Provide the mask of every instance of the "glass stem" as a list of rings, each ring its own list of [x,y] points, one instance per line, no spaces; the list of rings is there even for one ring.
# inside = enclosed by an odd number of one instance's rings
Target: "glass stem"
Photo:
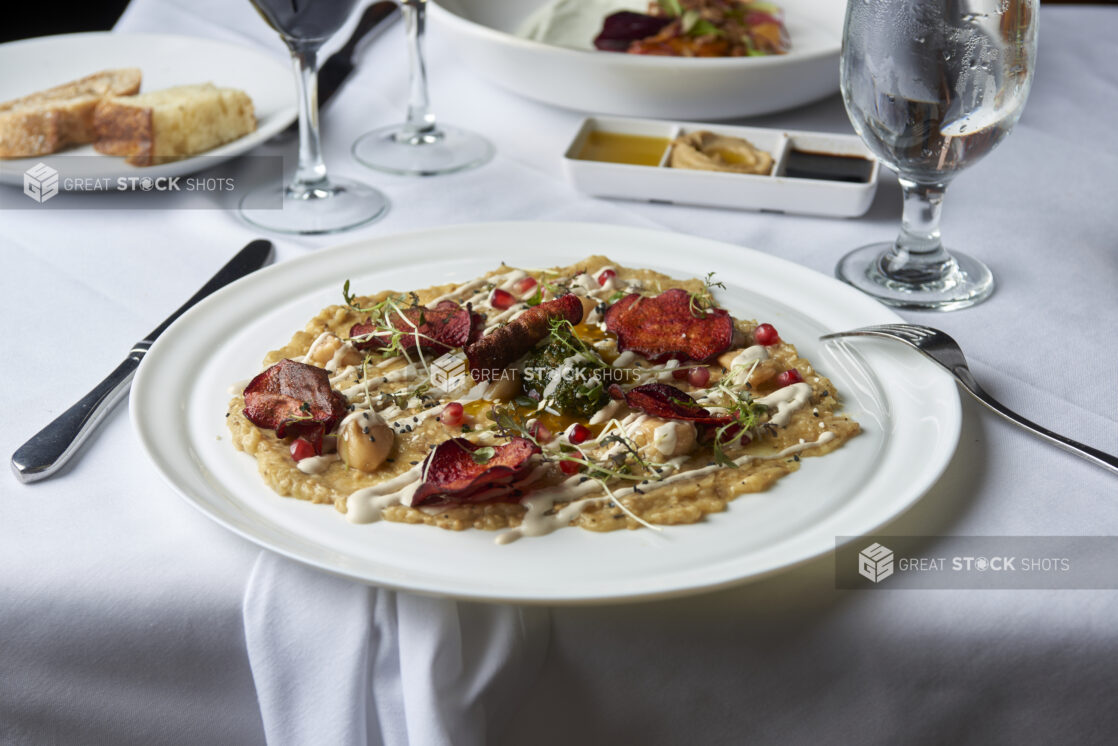
[[[317,95],[317,48],[310,49],[291,47],[292,60],[296,76],[297,95],[299,102],[298,120],[299,126],[299,144],[298,165],[290,189],[296,192],[303,193],[328,185],[327,172],[322,156],[319,129]]]
[[[426,0],[401,0],[402,9],[408,42],[409,64],[409,96],[406,121],[400,139],[411,144],[419,144],[430,141],[438,136],[435,118],[430,109],[426,65],[424,52]]]
[[[897,178],[903,190],[902,229],[895,242],[892,250],[881,257],[879,269],[886,276],[899,282],[924,284],[944,279],[954,268],[954,261],[942,245],[939,225],[946,184],[920,184],[901,177]]]

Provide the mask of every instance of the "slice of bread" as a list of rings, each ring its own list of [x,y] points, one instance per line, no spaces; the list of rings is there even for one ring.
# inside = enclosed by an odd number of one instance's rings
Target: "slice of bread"
[[[104,71],[11,101],[0,103],[0,158],[32,157],[52,153],[69,146],[92,142],[95,138],[93,119],[96,104],[106,96],[135,94],[140,88],[141,70],[133,68]]]
[[[128,164],[146,166],[182,158],[203,152],[240,137],[257,129],[252,100],[242,91],[208,84],[179,86],[133,96],[107,97],[98,104],[94,113],[94,125],[97,131],[94,148],[101,153],[126,157]]]

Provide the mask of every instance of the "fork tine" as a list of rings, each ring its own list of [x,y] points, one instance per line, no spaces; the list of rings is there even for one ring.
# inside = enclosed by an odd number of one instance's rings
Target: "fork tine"
[[[856,328],[849,330],[831,333],[821,336],[821,339],[834,339],[849,336],[876,336],[890,338],[905,342],[910,342],[909,336],[905,332],[906,330],[904,325],[891,324],[879,325]]]

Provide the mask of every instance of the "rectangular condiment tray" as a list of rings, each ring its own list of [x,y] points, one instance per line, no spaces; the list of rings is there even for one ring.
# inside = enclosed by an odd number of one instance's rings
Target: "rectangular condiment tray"
[[[838,217],[862,216],[871,205],[878,182],[878,162],[857,136],[817,132],[612,117],[591,117],[584,119],[562,158],[566,177],[579,191],[596,196],[738,209],[761,210]],[[588,140],[594,132],[673,140],[679,135],[700,130],[744,139],[772,156],[774,163],[770,174],[760,175],[669,167],[670,145],[666,145],[656,166],[588,159],[584,154]],[[823,162],[863,166],[868,173],[860,182],[789,175],[787,171],[793,151],[797,158],[822,156]]]

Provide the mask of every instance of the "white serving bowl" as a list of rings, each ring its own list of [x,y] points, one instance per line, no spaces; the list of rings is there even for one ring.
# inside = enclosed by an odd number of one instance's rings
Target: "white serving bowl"
[[[781,1],[792,48],[788,55],[729,58],[687,58],[644,56],[560,47],[516,37],[515,33],[529,16],[548,0],[431,0],[431,18],[462,60],[482,76],[515,93],[550,104],[583,111],[632,116],[684,119],[724,119],[763,114],[799,106],[838,91],[841,37],[845,3],[840,0],[787,0]]]

